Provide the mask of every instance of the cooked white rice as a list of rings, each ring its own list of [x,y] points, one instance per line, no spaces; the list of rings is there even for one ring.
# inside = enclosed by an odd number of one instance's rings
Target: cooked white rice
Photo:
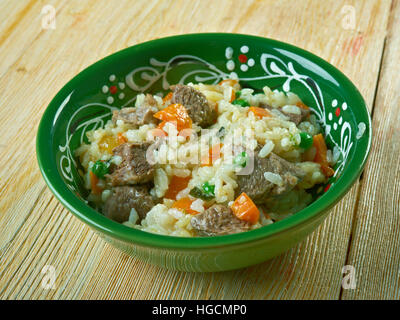
[[[264,172],[264,176],[266,180],[276,185],[281,186],[283,185],[283,181],[282,177],[278,174],[271,172]]]

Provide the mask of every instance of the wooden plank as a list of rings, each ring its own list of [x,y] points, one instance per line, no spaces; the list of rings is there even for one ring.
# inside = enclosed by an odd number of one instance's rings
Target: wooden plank
[[[140,0],[136,1],[52,1],[57,11],[57,29],[41,31],[33,41],[27,43],[25,50],[5,67],[4,75],[0,79],[0,89],[4,94],[0,102],[0,135],[3,140],[0,152],[0,229],[5,231],[0,234],[0,298],[44,299],[59,298],[146,298],[192,299],[203,298],[250,298],[337,299],[341,290],[341,268],[345,263],[358,185],[337,205],[323,225],[306,240],[285,254],[265,263],[242,270],[222,273],[200,274],[175,272],[148,265],[134,258],[128,257],[106,244],[84,225],[71,216],[54,198],[44,184],[37,167],[34,148],[35,130],[45,107],[63,84],[86,66],[106,55],[130,45],[154,38],[181,33],[216,31],[246,33],[269,37],[292,43],[316,53],[336,65],[355,81],[371,107],[373,100],[390,6],[390,1],[305,1],[278,1],[188,0],[170,1]],[[46,265],[54,266],[57,276],[55,289],[45,290],[42,285],[43,276],[41,272]],[[341,8],[345,5],[352,5],[356,13],[355,29],[343,29]],[[11,42],[6,49],[10,55],[18,44]],[[17,23],[14,37],[23,37]]]
[[[0,77],[4,75],[8,68],[10,68],[25,51],[29,50],[29,46],[45,31],[42,26],[42,20],[49,16],[41,12],[45,6],[54,6],[57,2],[57,9],[61,10],[65,1],[48,0],[20,0],[16,1],[12,0],[6,0],[0,3],[0,11],[4,17],[0,23],[0,46],[3,50],[0,50]],[[16,69],[23,74],[27,72],[26,68],[20,66]]]
[[[22,0],[17,2],[10,0],[0,2],[0,9],[2,13],[7,13],[7,15],[3,14],[0,23],[0,45],[2,45],[6,39],[10,37],[11,34],[20,22],[24,17],[29,12],[33,5],[33,1],[29,0]]]
[[[347,264],[355,267],[356,289],[343,290],[342,299],[400,299],[400,279],[399,275],[400,267],[400,244],[399,240],[400,224],[400,134],[398,128],[400,117],[399,107],[400,103],[399,88],[400,88],[399,67],[396,61],[400,61],[400,36],[398,32],[400,28],[400,1],[396,0],[393,4],[379,85],[375,103],[373,121],[373,132],[374,136],[371,153],[361,186],[360,198],[357,211],[349,256]]]

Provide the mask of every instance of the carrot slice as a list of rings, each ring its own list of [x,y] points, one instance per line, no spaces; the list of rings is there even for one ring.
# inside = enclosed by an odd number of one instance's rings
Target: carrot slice
[[[163,128],[168,121],[163,121],[159,123],[157,127],[159,129],[163,129]]]
[[[225,79],[227,80],[223,80],[218,84],[221,85],[226,84],[233,87],[234,85],[238,83],[238,80],[230,79]]]
[[[177,129],[179,132],[183,129],[190,128],[192,127],[192,121],[186,109],[183,105],[179,104],[172,104],[153,115],[158,119],[163,121],[159,126],[161,129],[165,124],[167,122],[172,122],[176,123]]]
[[[120,144],[122,144],[128,142],[128,140],[124,135],[123,137],[122,133],[118,133],[118,137],[117,137],[119,145]]]
[[[160,128],[155,128],[151,130],[150,129],[150,134],[154,137],[163,137],[167,136],[167,133]]]
[[[329,177],[333,175],[334,171],[330,166],[327,160],[327,147],[324,138],[322,134],[318,134],[313,137],[313,144],[316,149],[316,153],[313,161],[320,164],[321,165],[321,169],[325,175],[325,176]]]
[[[297,102],[296,105],[297,106],[300,108],[307,110],[311,109],[310,108],[302,102]]]
[[[198,211],[191,209],[191,207],[192,203],[196,200],[192,200],[188,197],[186,197],[178,200],[173,203],[172,208],[182,211],[185,213],[194,215],[199,213]]]
[[[110,154],[112,154],[112,150],[116,147],[120,145],[119,139],[113,135],[104,135],[100,140],[98,143],[100,151],[101,152],[106,152]]]
[[[241,220],[249,222],[253,224],[257,222],[259,218],[260,213],[258,208],[247,194],[243,192],[243,193],[238,196],[232,205],[231,208],[234,214]]]
[[[154,114],[154,117],[160,120],[166,121],[170,121],[177,120],[177,118],[179,118],[185,120],[190,119],[187,112],[186,108],[183,105],[179,104],[172,104],[167,107],[161,110]]]
[[[164,105],[167,101],[171,100],[173,96],[173,92],[169,92],[163,99],[163,101]]]
[[[183,177],[173,176],[170,183],[167,191],[165,195],[164,194],[164,198],[171,199],[175,200],[178,193],[187,187],[191,177]]]
[[[93,194],[98,195],[102,193],[103,189],[101,188],[97,185],[99,181],[98,177],[91,171],[89,172],[90,176],[90,180],[91,188]]]
[[[249,112],[253,112],[255,116],[256,116],[261,119],[261,118],[266,117],[271,117],[271,116],[270,112],[266,109],[258,107],[251,106],[248,111]]]
[[[231,94],[230,101],[228,102],[232,103],[236,98],[236,94],[234,89],[232,87],[231,90]]]
[[[311,109],[310,108],[302,102],[298,102],[297,104],[296,102],[296,106],[297,106],[302,109],[307,110]]]
[[[201,160],[200,166],[202,167],[207,166],[212,166],[215,161],[223,156],[223,155],[221,152],[223,145],[221,142],[220,144],[216,144],[209,149],[209,151],[208,155],[204,156]]]

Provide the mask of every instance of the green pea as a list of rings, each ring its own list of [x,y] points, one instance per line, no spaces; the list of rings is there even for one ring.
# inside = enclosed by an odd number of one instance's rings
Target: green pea
[[[207,201],[212,199],[216,196],[213,194],[208,194],[203,191],[203,190],[198,187],[194,187],[194,188],[190,190],[189,194],[193,197],[202,199]]]
[[[202,186],[203,191],[208,195],[216,196],[215,195],[214,193],[215,189],[215,185],[210,185],[209,182],[205,182]]]
[[[95,162],[91,169],[92,172],[99,178],[104,178],[105,175],[109,173],[110,162],[99,160]]]
[[[235,105],[240,105],[242,107],[247,107],[251,105],[245,100],[243,99],[236,99],[231,103]]]
[[[299,146],[304,149],[306,150],[310,148],[313,144],[313,138],[309,133],[305,132],[301,132],[300,135],[301,140]]]

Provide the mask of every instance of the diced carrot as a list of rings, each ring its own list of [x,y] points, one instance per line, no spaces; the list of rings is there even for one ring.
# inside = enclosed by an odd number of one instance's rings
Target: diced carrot
[[[236,99],[236,95],[235,90],[231,89],[231,97],[229,102],[231,103],[232,102]]]
[[[191,209],[191,207],[192,203],[196,200],[192,200],[188,197],[185,197],[178,200],[173,203],[172,208],[178,209],[178,210],[182,211],[187,214],[191,214],[194,215],[199,213],[198,211]]]
[[[122,144],[128,142],[128,140],[124,135],[123,137],[122,133],[118,133],[118,137],[117,137],[119,145],[120,144]]]
[[[297,106],[302,109],[307,110],[311,109],[310,108],[302,102],[298,102],[297,104],[296,102],[296,106]]]
[[[179,104],[171,104],[171,105],[161,110],[154,114],[154,117],[160,120],[167,121],[173,121],[178,119],[176,118],[180,118],[184,120],[190,119],[187,112],[186,108],[183,105]]]
[[[101,138],[99,142],[99,147],[100,151],[104,152],[105,151],[111,154],[113,149],[118,146],[124,143],[128,142],[127,138],[120,133],[118,133],[117,137],[110,135],[106,135]]]
[[[210,158],[208,155],[201,158],[200,166],[203,167],[207,166],[211,166],[211,163]]]
[[[326,160],[327,148],[323,135],[321,133],[314,136],[313,137],[313,145],[316,147],[317,151],[317,152],[314,158],[314,161],[320,163],[318,162],[322,162]]]
[[[172,104],[153,115],[155,116],[154,117],[165,122],[175,122],[177,126],[177,130],[180,131],[183,129],[190,128],[192,127],[192,121],[186,109],[183,105],[179,104]],[[165,124],[162,123],[158,126],[162,125],[161,129]]]
[[[98,186],[99,179],[98,178],[91,170],[90,173],[89,171],[90,177],[91,189],[93,194],[98,195],[102,193],[103,189]]]
[[[157,128],[162,130],[165,125],[168,121],[162,121],[158,124]]]
[[[249,112],[253,112],[255,116],[256,116],[261,119],[261,118],[266,117],[271,117],[271,116],[270,112],[266,109],[258,107],[251,106],[248,111]]]
[[[329,177],[333,175],[334,171],[330,166],[327,160],[327,147],[324,138],[322,134],[318,134],[313,137],[313,144],[316,149],[316,153],[313,161],[320,164],[321,165],[321,169],[326,176]]]
[[[169,121],[163,121],[159,123],[156,129],[156,130],[164,132],[164,134],[163,135],[159,134],[156,136],[168,136],[168,133],[163,129],[164,127],[168,122]]]
[[[191,177],[183,177],[173,176],[169,184],[168,189],[165,195],[164,194],[164,198],[175,200],[178,193],[187,187]]]
[[[100,140],[98,144],[101,152],[106,152],[110,154],[112,154],[112,151],[113,149],[121,144],[119,141],[118,137],[116,137],[112,135],[104,135]]]
[[[194,133],[194,130],[191,128],[186,128],[188,129],[184,129],[180,131],[178,135],[181,137],[184,137],[186,141],[190,140]]]
[[[215,161],[223,156],[221,152],[223,145],[221,142],[220,144],[216,144],[209,149],[209,154],[203,157],[202,157],[200,165],[201,167],[208,166],[212,166]]]
[[[172,99],[173,93],[174,92],[170,92],[163,98],[163,102],[164,104],[168,101]]]
[[[225,79],[227,80],[223,80],[218,84],[221,85],[226,84],[233,87],[234,85],[238,83],[238,80],[230,79]]]
[[[249,222],[253,224],[257,222],[259,219],[260,211],[251,199],[247,194],[243,192],[236,199],[232,205],[231,208],[233,212],[239,219]]]
[[[316,148],[313,146],[307,150],[306,149],[302,155],[302,161],[314,161],[314,160],[316,153]]]
[[[215,144],[210,150],[210,154],[212,158],[216,158],[217,159],[221,157],[222,156],[221,151],[221,150],[223,146],[223,144],[221,143],[217,144]]]
[[[150,131],[150,132],[153,137],[163,137],[167,136],[167,133],[160,128],[155,128]],[[159,127],[161,125],[160,123]]]
[[[209,155],[205,156],[204,155],[201,159],[200,166],[203,167],[207,166],[211,166],[211,160]]]
[[[321,169],[326,176],[329,177],[333,176],[335,172],[329,165],[321,165]]]

